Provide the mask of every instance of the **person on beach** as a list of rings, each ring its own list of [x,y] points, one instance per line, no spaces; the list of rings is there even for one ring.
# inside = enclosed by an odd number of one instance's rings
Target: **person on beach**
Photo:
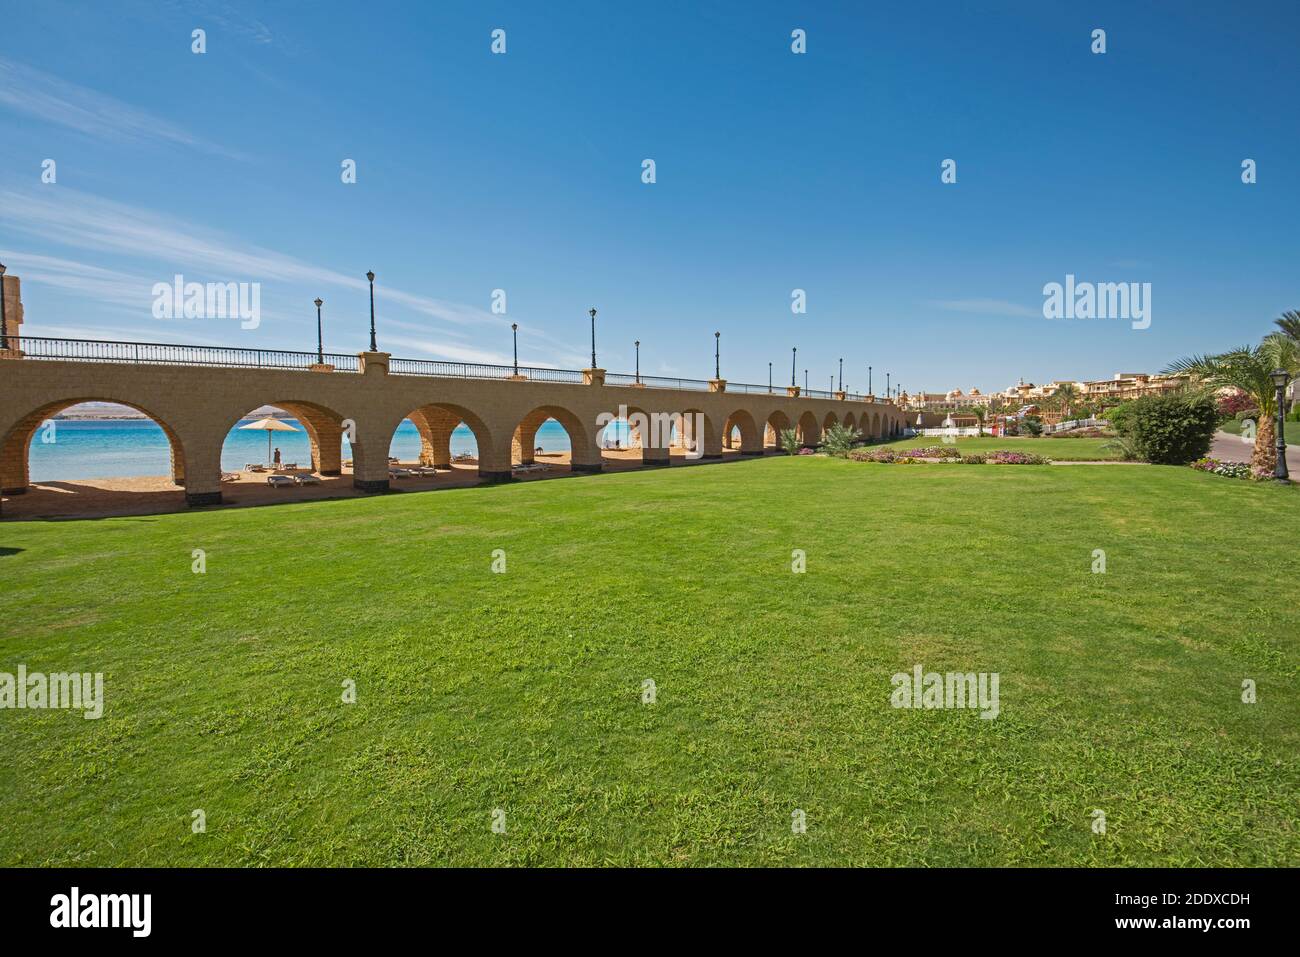
[[[277,446],[274,450],[274,467],[278,470],[281,465],[281,451]]]

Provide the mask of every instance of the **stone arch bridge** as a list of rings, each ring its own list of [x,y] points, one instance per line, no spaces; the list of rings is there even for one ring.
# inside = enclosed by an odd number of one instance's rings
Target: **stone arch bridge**
[[[162,427],[171,445],[171,476],[192,506],[221,503],[222,447],[233,425],[264,404],[283,408],[299,418],[310,438],[314,470],[324,475],[341,475],[343,431],[349,421],[354,486],[369,492],[388,488],[390,441],[400,422],[409,418],[420,432],[425,462],[450,468],[450,433],[463,421],[476,436],[480,478],[490,481],[510,480],[514,463],[532,461],[535,431],[548,419],[556,419],[569,435],[573,471],[601,471],[600,426],[622,410],[651,417],[685,417],[672,434],[695,442],[704,459],[722,459],[724,446],[754,457],[775,450],[777,432],[794,427],[804,445],[815,445],[830,423],[844,422],[873,440],[902,433],[904,419],[897,407],[877,397],[732,383],[606,374],[603,369],[563,370],[397,359],[381,352],[341,355],[10,336],[0,354],[0,485],[6,494],[20,494],[29,487],[28,457],[33,434],[43,421],[80,402],[117,402],[143,412]],[[641,442],[642,464],[669,464],[669,448],[651,438]]]

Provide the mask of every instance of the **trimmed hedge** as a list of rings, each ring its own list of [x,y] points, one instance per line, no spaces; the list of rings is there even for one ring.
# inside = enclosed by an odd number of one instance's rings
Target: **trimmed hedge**
[[[1140,456],[1147,461],[1158,464],[1186,465],[1206,455],[1221,417],[1212,396],[1201,393],[1175,392],[1162,395],[1145,396],[1119,407],[1111,417],[1112,424],[1121,435],[1131,438]]]

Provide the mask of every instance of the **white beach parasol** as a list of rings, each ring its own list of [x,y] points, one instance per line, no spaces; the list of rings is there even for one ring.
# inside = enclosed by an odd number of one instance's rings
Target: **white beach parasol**
[[[278,431],[285,432],[299,432],[296,428],[272,417],[268,417],[255,420],[244,426],[240,426],[240,430],[263,430],[267,432],[268,448],[266,465],[270,467],[272,452],[272,432]]]

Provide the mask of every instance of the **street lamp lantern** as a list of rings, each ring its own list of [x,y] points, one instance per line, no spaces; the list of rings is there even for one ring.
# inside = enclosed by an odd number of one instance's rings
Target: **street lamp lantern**
[[[1276,369],[1270,374],[1276,390],[1276,406],[1275,439],[1276,461],[1274,473],[1274,478],[1280,481],[1289,481],[1289,474],[1286,458],[1286,448],[1284,406],[1284,393],[1290,377],[1287,371],[1283,369]]]
[[[517,340],[517,335],[518,323],[512,323],[513,361],[513,373],[516,378],[519,374],[518,365]]]
[[[374,301],[374,284],[375,274],[369,270],[366,274],[370,287],[370,352],[378,352],[376,339]]]
[[[322,332],[321,309],[324,300],[318,297],[313,301],[317,309],[318,327],[318,364],[323,364],[323,341]]]
[[[591,322],[591,368],[594,370],[596,366],[595,327],[595,322],[597,311],[594,307],[589,310]]]
[[[720,380],[720,332],[715,331],[715,380]]]

